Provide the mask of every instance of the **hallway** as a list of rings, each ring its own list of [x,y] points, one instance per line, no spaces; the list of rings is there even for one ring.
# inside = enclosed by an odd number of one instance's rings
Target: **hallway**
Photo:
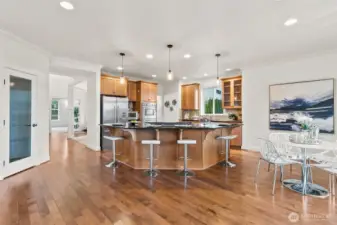
[[[119,167],[114,173],[103,165],[108,161],[109,152],[100,157],[101,153],[88,150],[82,145],[72,140],[67,141],[65,134],[55,133],[51,135],[51,161],[40,166],[23,172],[0,182],[0,225],[24,224],[29,225],[82,225],[114,224],[118,225],[141,224],[147,225],[172,224],[269,224],[290,224],[288,216],[292,211],[301,214],[301,222],[305,221],[309,224],[332,224],[336,219],[336,207],[334,198],[320,199],[302,196],[283,188],[278,181],[274,198],[271,194],[273,172],[268,173],[266,163],[260,173],[259,184],[256,188],[253,182],[258,157],[258,153],[239,151],[234,152],[232,159],[239,166],[227,170],[218,166],[212,168],[205,171],[197,172],[197,176],[188,180],[188,189],[184,190],[184,178],[177,177],[174,171],[162,171],[153,184],[153,191],[149,187],[149,178],[143,176],[142,171],[135,171],[123,166]],[[327,187],[328,175],[318,170],[314,170],[315,181]],[[287,168],[285,178],[299,177],[298,168],[294,168],[292,175]]]

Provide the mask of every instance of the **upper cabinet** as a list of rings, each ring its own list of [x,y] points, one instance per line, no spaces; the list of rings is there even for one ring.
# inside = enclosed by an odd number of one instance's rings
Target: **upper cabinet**
[[[152,83],[140,81],[138,81],[137,84],[137,101],[142,102],[156,102],[157,100],[157,89],[158,91],[157,85],[156,83]]]
[[[115,77],[104,75],[102,75],[101,78],[101,94],[108,95],[119,96],[126,97],[128,93],[127,86],[128,88],[128,82],[129,81],[125,80],[124,84],[120,83],[120,79],[119,77]]]
[[[136,102],[137,100],[137,86],[136,82],[132,81],[128,81],[128,97],[129,101],[131,101]]]
[[[200,108],[200,84],[188,84],[186,85],[182,85],[181,88],[181,109],[186,110],[199,110]]]
[[[223,108],[230,109],[241,109],[242,105],[242,78],[243,77],[239,76],[237,77],[222,79],[222,84],[223,102]]]

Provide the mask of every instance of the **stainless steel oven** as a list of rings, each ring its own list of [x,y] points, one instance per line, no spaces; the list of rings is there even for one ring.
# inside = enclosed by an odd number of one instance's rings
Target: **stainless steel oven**
[[[142,105],[142,121],[145,122],[157,122],[157,105],[158,104],[154,103],[143,102]]]

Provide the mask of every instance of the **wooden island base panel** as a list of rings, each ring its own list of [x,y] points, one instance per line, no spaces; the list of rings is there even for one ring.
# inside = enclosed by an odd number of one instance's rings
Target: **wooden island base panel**
[[[234,124],[228,124],[227,126],[203,127],[199,125],[193,125],[193,127],[176,127],[172,126],[150,127],[117,127],[110,125],[100,125],[110,130],[111,136],[116,136],[123,137],[125,140],[116,141],[116,158],[122,163],[136,169],[144,169],[149,168],[149,145],[144,145],[140,142],[143,140],[160,140],[160,145],[154,145],[154,167],[157,169],[179,169],[183,168],[183,162],[184,146],[176,144],[178,139],[189,139],[196,140],[197,144],[193,145],[188,145],[188,168],[195,170],[203,170],[212,166],[225,159],[225,154],[220,154],[221,152],[225,153],[225,141],[221,140],[216,140],[216,137],[230,135],[233,128],[242,125]]]

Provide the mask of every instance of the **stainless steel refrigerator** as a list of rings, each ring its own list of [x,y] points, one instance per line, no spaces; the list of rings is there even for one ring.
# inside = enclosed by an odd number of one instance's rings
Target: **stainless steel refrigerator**
[[[128,98],[106,96],[102,95],[101,98],[101,116],[100,120],[101,124],[113,124],[118,126],[118,125],[122,126],[126,124],[128,119],[127,117],[128,115]],[[108,129],[103,127],[101,127],[101,149],[106,149],[111,150],[112,148],[112,142],[103,138],[105,136],[109,136],[110,134]]]

